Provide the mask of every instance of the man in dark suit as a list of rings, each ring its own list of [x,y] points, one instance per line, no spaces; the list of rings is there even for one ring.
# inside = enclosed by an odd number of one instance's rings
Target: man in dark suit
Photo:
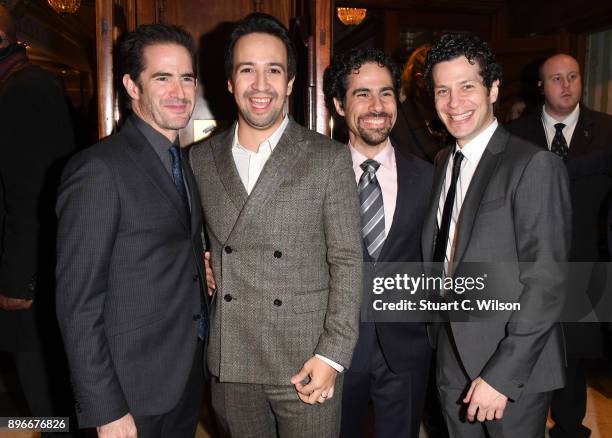
[[[458,278],[469,274],[470,262],[497,262],[489,268],[504,272],[503,284],[486,289],[487,296],[504,302],[519,303],[520,310],[497,315],[467,311],[449,322],[430,325],[430,338],[437,343],[437,380],[444,413],[452,437],[533,437],[543,437],[550,392],[564,385],[564,354],[561,330],[557,321],[565,298],[564,289],[566,275],[560,263],[568,260],[571,214],[567,174],[561,161],[557,156],[510,135],[499,125],[493,114],[493,103],[497,100],[502,72],[490,48],[475,36],[447,35],[427,55],[426,78],[433,93],[437,113],[456,142],[455,146],[444,150],[437,158],[433,197],[423,230],[422,242],[425,261],[440,264],[447,277]],[[460,293],[452,290],[442,296],[450,302],[456,302]]]
[[[612,186],[612,116],[591,110],[579,103],[582,93],[580,68],[577,61],[569,55],[559,54],[546,59],[540,68],[540,85],[544,98],[544,106],[518,119],[506,127],[510,132],[545,149],[549,149],[563,157],[570,177],[570,191],[573,210],[573,219],[570,261],[579,262],[594,262],[607,260],[606,239],[607,214]],[[595,323],[564,323],[568,354],[567,383],[565,387],[554,392],[552,397],[551,412],[555,425],[549,436],[556,438],[573,438],[588,437],[591,431],[582,424],[586,409],[586,392],[585,359],[601,356],[602,340],[599,324]],[[572,290],[573,295],[580,293],[591,306],[596,306],[602,289],[593,284],[589,287],[590,280],[596,277],[596,271],[580,274],[580,285]],[[567,304],[577,305],[574,300]]]
[[[359,209],[348,150],[342,145],[298,125],[286,115],[285,108],[296,74],[295,53],[285,27],[272,16],[255,12],[241,20],[232,32],[226,55],[226,76],[238,109],[238,121],[230,130],[192,148],[191,163],[202,194],[213,269],[218,285],[211,304],[211,330],[208,365],[212,375],[212,401],[215,412],[234,437],[337,437],[340,423],[340,404],[344,369],[349,365],[357,338],[362,258],[359,236]]]
[[[69,416],[73,409],[65,361],[54,311],[55,197],[62,162],[73,152],[74,142],[71,122],[63,90],[55,77],[29,62],[25,47],[17,43],[16,29],[8,10],[0,5],[0,134],[2,138],[0,149],[0,351],[10,352],[15,363],[20,385],[32,416]]]
[[[377,274],[376,264],[387,262],[421,262],[420,233],[430,197],[433,174],[432,166],[411,154],[403,155],[390,143],[389,134],[397,118],[397,94],[399,90],[399,73],[396,65],[385,53],[377,49],[354,49],[333,59],[324,76],[324,86],[326,102],[331,112],[343,116],[349,131],[349,143],[358,190],[362,199],[362,236],[368,276]],[[366,435],[369,401],[374,403],[376,437],[418,437],[432,349],[428,343],[425,323],[378,323],[361,321],[360,334],[350,367],[345,374],[343,400],[341,436],[354,438]],[[371,216],[369,211],[374,209],[381,211],[377,217],[380,238],[370,239],[368,232]],[[371,194],[367,188],[370,184],[378,189],[380,203],[369,203]],[[372,165],[373,180],[368,180]]]
[[[80,427],[96,427],[100,437],[193,437],[197,423],[203,380],[202,351],[206,332],[207,310],[200,283],[203,277],[202,216],[199,193],[178,142],[178,130],[186,125],[193,110],[196,86],[194,41],[190,35],[178,27],[157,24],[142,26],[126,35],[120,46],[123,84],[131,102],[132,113],[120,132],[75,156],[65,168],[57,205],[58,217],[57,312],[69,360]]]

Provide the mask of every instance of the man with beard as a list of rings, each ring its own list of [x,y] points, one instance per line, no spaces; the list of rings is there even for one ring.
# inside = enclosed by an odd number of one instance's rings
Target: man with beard
[[[338,437],[343,370],[349,365],[357,337],[361,279],[361,248],[359,236],[359,207],[348,150],[340,144],[298,125],[285,114],[286,100],[291,93],[296,71],[295,54],[287,31],[281,23],[269,15],[254,13],[241,20],[232,32],[226,54],[227,85],[238,107],[238,121],[230,130],[192,148],[191,163],[201,191],[212,265],[217,287],[212,300],[208,365],[212,376],[212,403],[218,417],[234,438],[279,436],[289,438]]]
[[[188,33],[174,25],[143,25],[125,36],[119,47],[123,83],[133,111],[120,132],[75,156],[65,168],[57,205],[58,218],[57,313],[68,356],[80,427],[96,427],[99,438],[140,437],[193,437],[197,423],[203,383],[202,353],[207,325],[206,299],[201,286],[203,277],[202,212],[196,184],[180,150],[177,131],[186,125],[193,110],[196,86],[194,41]]]
[[[355,49],[334,58],[324,75],[325,100],[331,112],[343,117],[348,128],[349,144],[361,205],[362,238],[367,277],[382,275],[378,264],[386,262],[421,262],[420,239],[421,228],[430,198],[433,172],[430,164],[410,154],[403,155],[390,143],[389,134],[397,118],[397,95],[400,83],[398,68],[389,57],[378,49]],[[361,321],[358,341],[350,368],[346,373],[344,384],[341,436],[349,438],[366,436],[369,401],[374,403],[376,437],[418,437],[432,351],[427,339],[425,323],[386,323]]]
[[[565,54],[557,54],[547,59],[540,67],[540,85],[544,98],[544,105],[537,110],[527,114],[507,126],[510,132],[563,157],[570,177],[570,191],[573,210],[570,262],[595,262],[608,260],[606,247],[607,217],[612,191],[612,119],[610,115],[594,111],[579,103],[582,95],[582,84],[579,63],[572,57]],[[590,430],[581,424],[586,412],[586,359],[593,359],[602,355],[602,340],[599,323],[564,323],[568,361],[566,386],[553,392],[551,404],[551,415],[556,424],[550,432],[551,438],[583,438],[590,436]],[[593,271],[585,272],[586,263],[576,263],[583,269],[572,276],[576,285],[572,290],[572,299],[567,304],[573,308],[584,307],[581,314],[576,314],[577,319],[589,313],[592,308],[597,305],[603,291],[596,280],[600,266],[594,265]],[[581,305],[576,297],[583,297]]]

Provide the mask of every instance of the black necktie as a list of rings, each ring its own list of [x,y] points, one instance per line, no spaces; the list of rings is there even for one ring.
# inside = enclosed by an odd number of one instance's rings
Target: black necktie
[[[566,159],[568,154],[569,150],[567,143],[562,131],[566,125],[562,123],[558,123],[554,125],[556,131],[554,137],[551,144],[551,151],[558,155],[564,159]]]
[[[376,160],[368,159],[363,162],[360,166],[364,171],[360,179],[358,186],[358,190],[361,206],[360,211],[361,215],[362,233],[362,237],[368,252],[374,261],[378,259],[385,237],[385,231],[384,208],[381,188],[378,182],[375,174],[380,165]]]
[[[189,204],[182,170],[180,146],[178,145],[173,145],[169,150],[172,157],[172,172],[173,178],[175,185],[184,204],[185,210],[189,218],[190,212]]]
[[[457,182],[459,175],[461,163],[464,156],[460,151],[454,153],[452,173],[451,183],[445,198],[443,212],[435,243],[433,262],[443,262],[445,258],[453,207],[455,198]]]

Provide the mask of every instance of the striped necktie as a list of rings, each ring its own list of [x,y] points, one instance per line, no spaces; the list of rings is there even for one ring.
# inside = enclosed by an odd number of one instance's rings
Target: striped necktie
[[[384,213],[382,192],[376,177],[376,172],[380,165],[376,160],[368,159],[360,165],[364,172],[359,180],[358,189],[361,207],[360,209],[362,229],[362,237],[368,253],[374,261],[377,261],[385,239],[385,228]]]

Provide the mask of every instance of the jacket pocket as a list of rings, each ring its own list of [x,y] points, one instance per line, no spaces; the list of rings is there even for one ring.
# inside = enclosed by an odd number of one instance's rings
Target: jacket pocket
[[[292,306],[294,313],[304,313],[317,311],[326,309],[328,300],[328,289],[323,289],[315,291],[298,294],[293,297],[293,304]]]
[[[112,325],[106,328],[106,334],[110,337],[133,331],[140,328],[150,325],[164,318],[164,311],[159,311],[150,314],[134,318],[129,321],[120,324]]]

